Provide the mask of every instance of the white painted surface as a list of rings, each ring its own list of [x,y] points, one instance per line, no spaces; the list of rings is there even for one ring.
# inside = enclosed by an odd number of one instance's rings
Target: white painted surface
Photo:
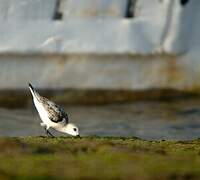
[[[71,0],[66,0],[61,3],[61,9],[64,16],[62,20],[53,21],[52,16],[55,3],[53,0],[48,0],[49,4],[45,6],[46,0],[34,0],[35,5],[24,3],[29,1],[21,0],[19,5],[16,0],[4,0],[4,6],[0,6],[0,14],[3,13],[0,17],[0,57],[0,89],[11,88],[26,88],[27,82],[31,81],[38,86],[44,88],[88,88],[119,89],[143,89],[160,88],[191,89],[200,87],[199,79],[200,75],[200,63],[199,59],[200,39],[199,27],[200,25],[200,1],[190,0],[187,5],[181,6],[179,0],[141,0],[136,2],[135,18],[131,19],[122,18],[126,1],[111,1],[118,7],[119,13],[115,14],[118,17],[112,18],[109,14],[104,3],[109,1],[101,1],[102,5],[98,7],[94,15],[90,16],[81,14],[90,6],[89,0],[84,4],[85,0],[79,0],[80,4],[76,4]],[[75,8],[83,8],[79,15],[76,11],[70,13],[69,10]],[[167,57],[156,54],[161,53],[175,54],[175,58],[171,56]],[[20,56],[10,56],[10,53],[15,53]],[[55,56],[41,56],[50,53]],[[35,9],[29,10],[29,5]],[[42,7],[48,9],[43,12]],[[45,4],[39,7],[40,2]],[[15,10],[10,12],[10,8]]]
[[[27,82],[32,82],[36,87],[43,88],[59,89],[66,88],[89,89],[118,89],[141,90],[160,88],[171,88],[181,90],[196,90],[200,85],[199,76],[200,78],[200,62],[198,58],[193,57],[190,55],[181,57],[174,57],[168,56],[164,57],[160,56],[144,57],[121,55],[106,55],[102,56],[90,55],[75,55],[61,56],[0,56],[0,70],[1,74],[0,79],[0,89],[27,89]],[[189,61],[188,59],[193,59]]]
[[[130,53],[137,54],[139,53],[144,54],[153,53],[156,47],[159,45],[161,32],[159,28],[145,20],[139,21],[132,21],[125,19],[77,19],[72,19],[66,22],[54,21],[38,21],[33,23],[31,22],[5,22],[4,26],[0,26],[0,53],[6,52],[31,53],[35,52],[36,53],[91,53]],[[156,33],[158,36],[152,36],[152,33]],[[37,28],[42,27],[44,28]]]
[[[197,34],[196,28],[200,25],[199,21],[200,15],[199,11],[200,7],[200,1],[196,0],[189,0],[189,1],[185,6],[181,6],[179,1],[169,1],[168,14],[166,22],[165,31],[165,36],[163,40],[163,47],[165,52],[170,53],[176,54],[187,53],[196,49],[196,48],[200,49],[200,40],[199,42],[200,36],[198,32]]]
[[[0,53],[10,52],[19,53],[60,53],[64,54],[71,53],[110,53],[155,54],[159,52],[165,52],[175,54],[184,53],[188,51],[197,50],[200,48],[200,37],[198,30],[200,14],[199,12],[200,2],[196,0],[190,1],[185,7],[181,6],[179,0],[141,0],[136,2],[135,9],[135,18],[123,18],[125,12],[127,8],[127,0],[66,0],[62,0],[59,9],[63,15],[63,19],[55,21],[52,19],[55,12],[56,4],[56,0],[0,0],[0,24],[3,24],[0,27]]]
[[[79,18],[98,17],[124,17],[126,13],[127,4],[127,0],[62,0],[61,2],[61,6],[60,10],[63,14],[64,19],[68,20],[68,18]]]
[[[53,19],[54,12],[55,10],[56,0],[0,0],[0,20],[5,21],[16,21],[14,22],[23,21],[40,20],[45,19]]]

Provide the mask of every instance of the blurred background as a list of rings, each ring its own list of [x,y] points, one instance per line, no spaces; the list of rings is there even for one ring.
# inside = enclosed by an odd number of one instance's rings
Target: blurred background
[[[40,126],[39,117],[33,105],[27,84],[31,81],[40,94],[49,98],[64,107],[71,121],[80,127],[81,136],[93,135],[104,136],[121,136],[130,137],[134,136],[146,139],[191,139],[199,137],[200,127],[200,101],[199,97],[200,81],[200,62],[199,58],[200,42],[199,26],[200,10],[200,1],[196,0],[76,0],[0,0],[0,118],[0,136],[17,136],[44,135],[43,130]]]

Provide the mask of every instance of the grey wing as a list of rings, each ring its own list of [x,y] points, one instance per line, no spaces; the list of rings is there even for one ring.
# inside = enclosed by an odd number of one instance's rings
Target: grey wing
[[[68,121],[68,117],[63,108],[48,100],[48,102],[47,100],[44,106],[47,110],[48,111],[48,115],[50,120],[56,123],[61,122],[66,123],[67,125]]]

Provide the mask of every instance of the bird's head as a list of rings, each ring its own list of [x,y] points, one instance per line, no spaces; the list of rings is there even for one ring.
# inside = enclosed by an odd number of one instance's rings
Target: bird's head
[[[79,130],[77,126],[73,124],[69,123],[63,128],[62,132],[66,133],[73,136],[79,136]]]

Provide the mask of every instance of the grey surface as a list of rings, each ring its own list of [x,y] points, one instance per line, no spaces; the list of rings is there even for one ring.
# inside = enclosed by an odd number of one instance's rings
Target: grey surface
[[[76,123],[80,128],[80,132],[81,136],[93,135],[104,136],[122,136],[129,137],[134,136],[145,139],[174,139],[179,140],[188,139],[192,139],[200,137],[200,100],[189,100],[183,101],[175,102],[138,102],[133,104],[98,106],[71,106],[65,107],[69,115],[71,122]],[[0,109],[0,136],[21,136],[40,135],[44,135],[44,130],[39,126],[40,120],[34,108],[30,107],[31,108],[20,110],[12,110]],[[52,130],[53,133],[57,135],[65,135],[63,134],[58,134]]]
[[[170,89],[190,91],[199,92],[200,83],[199,79],[200,75],[200,63],[199,58],[186,56],[179,57],[165,56],[167,55],[159,56],[160,55],[147,57],[123,55],[101,55],[83,54],[77,55],[71,54],[66,56],[54,55],[45,56],[35,55],[30,56],[8,55],[0,56],[0,90],[7,89],[17,90],[22,89],[27,89],[27,83],[31,81],[36,88],[58,89],[94,89],[117,90],[125,89],[126,90],[132,90],[141,91],[152,89]]]
[[[124,17],[126,13],[126,10],[128,1],[126,0],[74,0],[62,0],[61,3],[61,11],[63,14],[64,19],[73,18],[77,18],[96,17]]]
[[[24,21],[43,20],[52,20],[53,18],[54,12],[55,10],[56,0],[0,0],[0,20],[7,21],[16,21],[16,22],[20,21]]]

